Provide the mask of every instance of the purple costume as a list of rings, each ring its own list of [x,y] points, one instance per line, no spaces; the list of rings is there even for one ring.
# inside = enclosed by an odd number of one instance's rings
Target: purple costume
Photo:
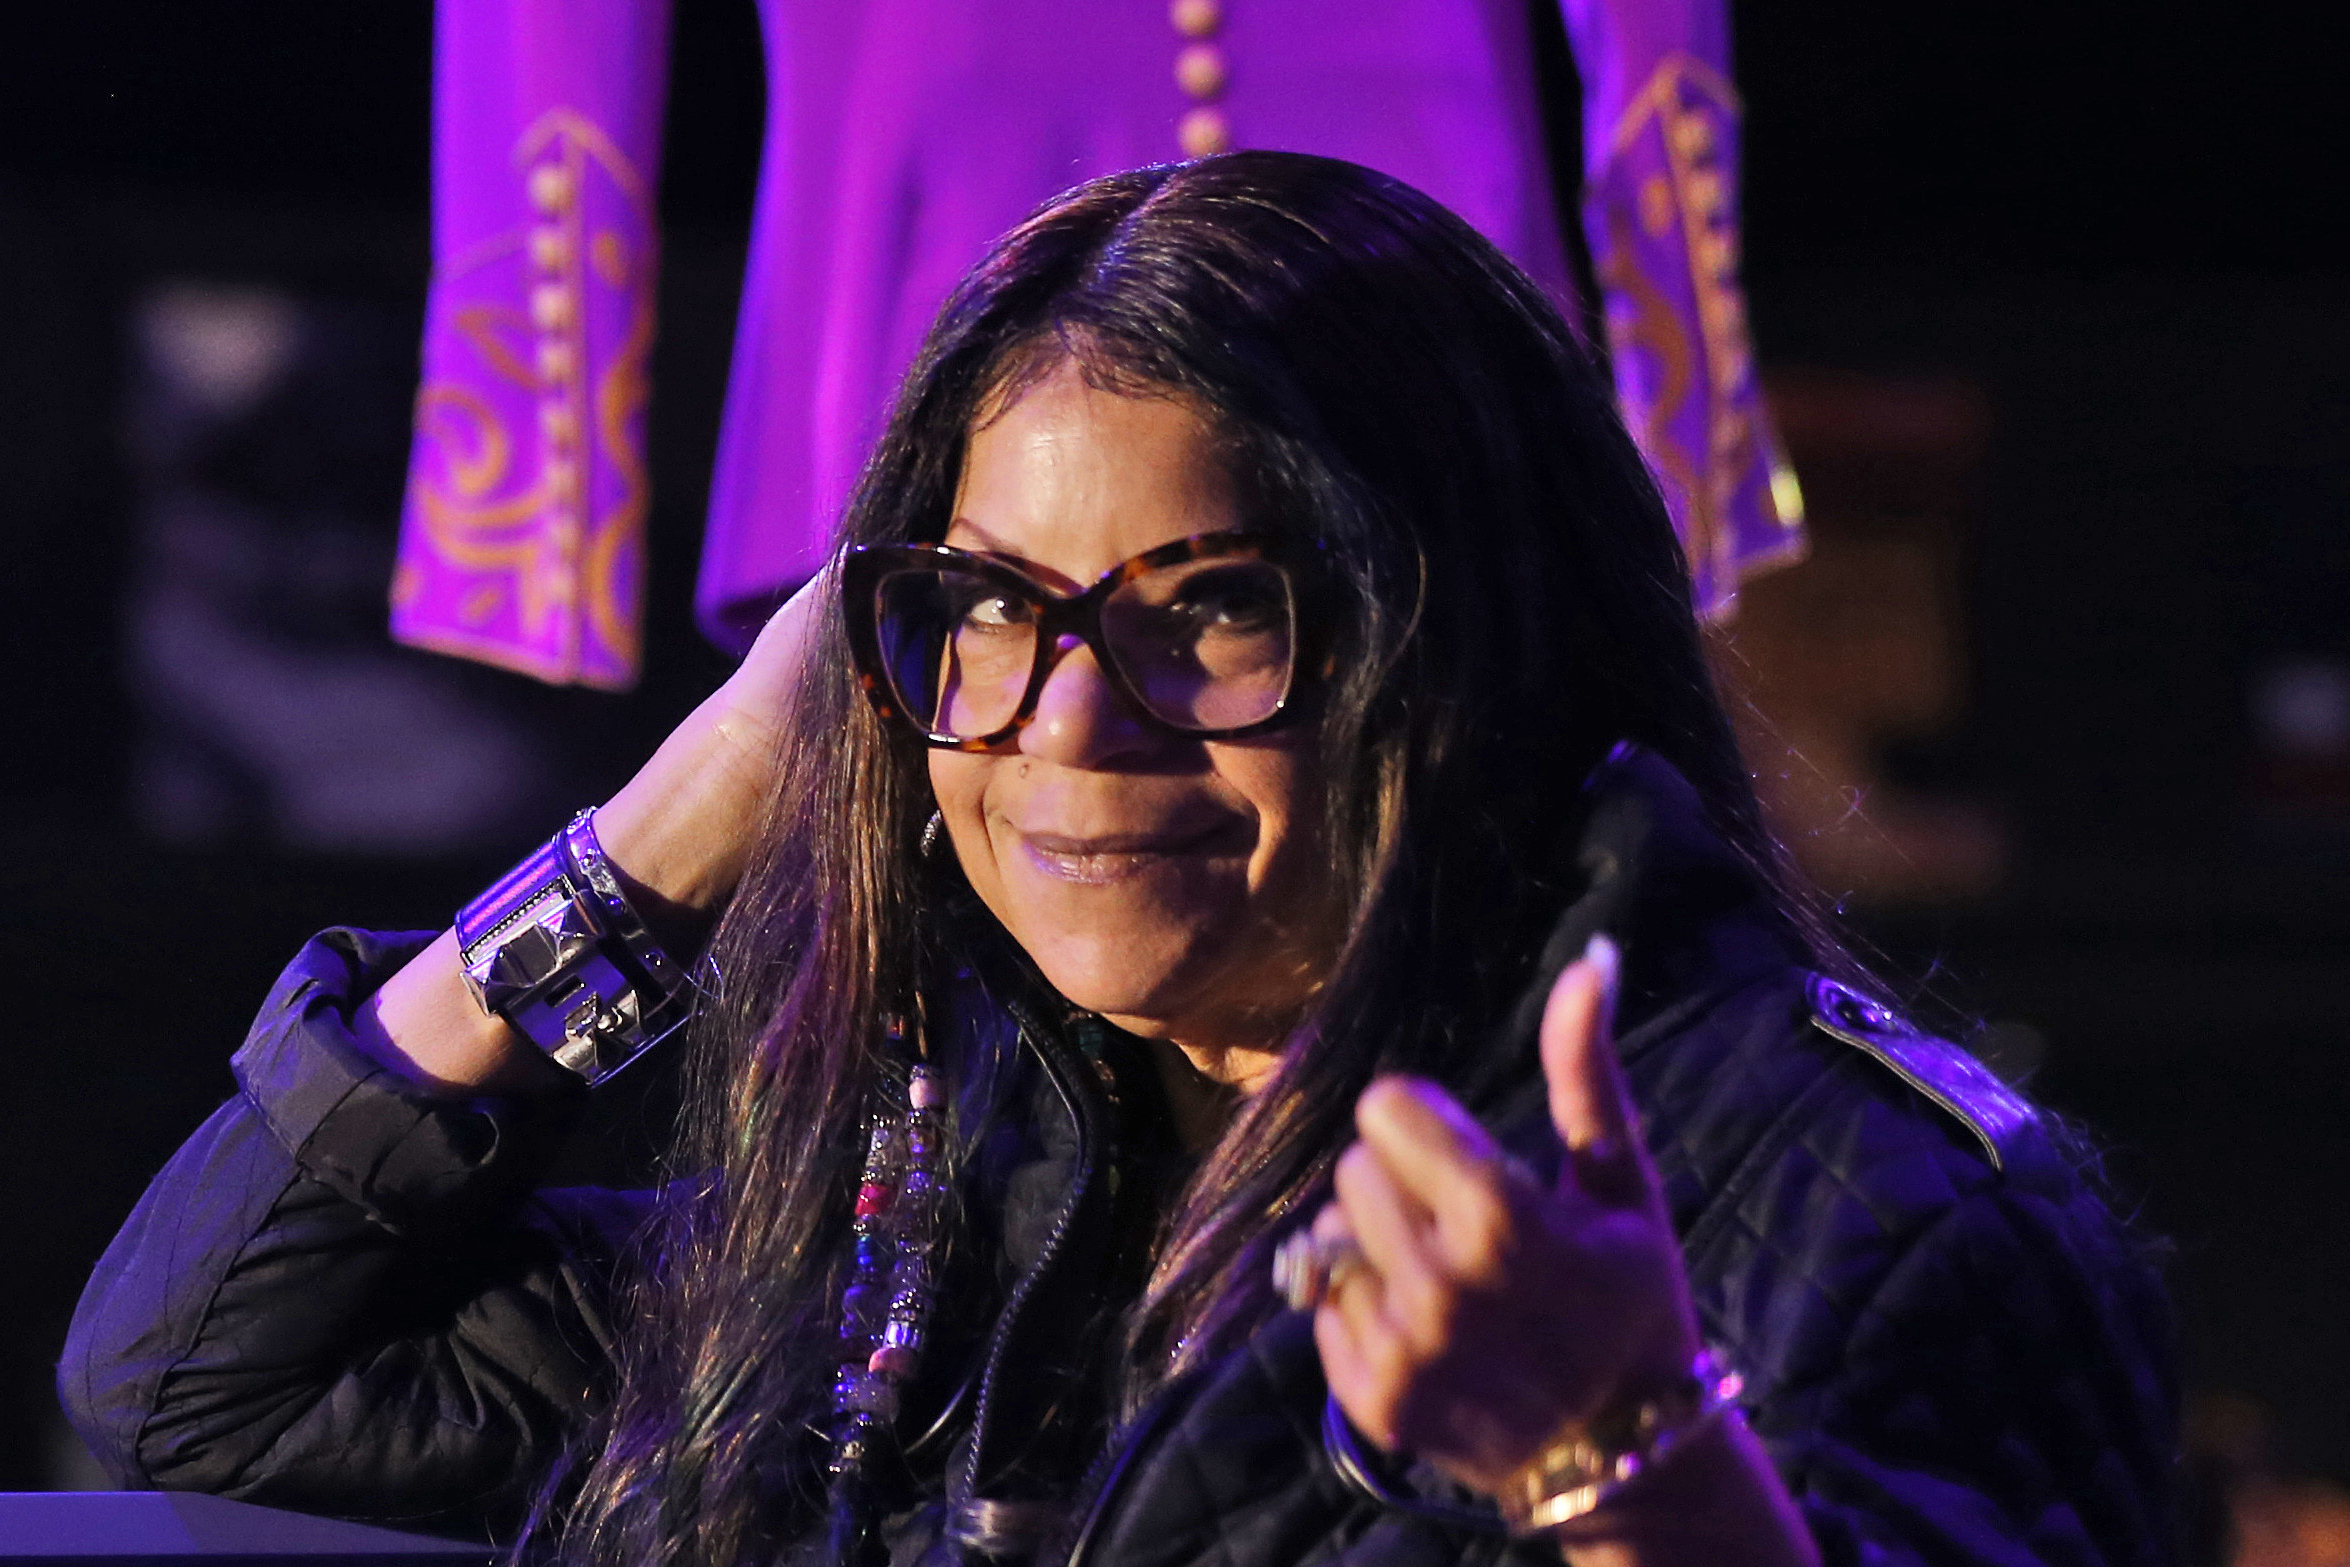
[[[1236,146],[1313,151],[1368,164],[1416,185],[1469,219],[1562,301],[1572,293],[1542,137],[1524,0],[1109,0],[761,0],[770,88],[765,158],[696,605],[712,637],[740,649],[781,594],[816,570],[892,391],[944,294],[993,239],[1054,192],[1101,173]],[[653,203],[667,8],[662,0],[441,0],[437,19],[434,279],[393,619],[397,637],[564,681],[622,687],[634,679],[643,572],[645,358],[652,331]],[[1586,84],[1585,213],[1625,413],[1665,486],[1709,612],[1725,606],[1742,571],[1801,547],[1800,514],[1760,403],[1736,280],[1736,126],[1721,0],[1564,0],[1565,23]]]

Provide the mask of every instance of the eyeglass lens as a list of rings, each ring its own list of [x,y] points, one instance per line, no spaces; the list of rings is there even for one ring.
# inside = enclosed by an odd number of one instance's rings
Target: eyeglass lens
[[[1273,716],[1286,696],[1292,672],[1295,616],[1289,579],[1277,566],[1255,559],[1207,558],[1159,568],[1118,586],[1101,605],[1101,637],[1121,676],[1153,718],[1182,731],[1238,729]],[[876,588],[876,622],[887,672],[898,700],[921,726],[934,733],[972,739],[997,733],[1013,722],[1039,656],[1039,601],[980,574],[951,567],[922,567],[889,573]]]

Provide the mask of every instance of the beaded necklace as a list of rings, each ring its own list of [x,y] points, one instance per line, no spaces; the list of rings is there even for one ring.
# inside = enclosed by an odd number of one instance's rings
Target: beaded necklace
[[[839,1366],[832,1392],[831,1559],[842,1567],[852,1567],[873,1555],[870,1479],[872,1457],[891,1437],[903,1390],[918,1370],[935,1294],[938,1241],[945,1219],[946,1195],[938,1167],[945,1143],[945,1082],[931,1066],[914,1061],[907,1072],[904,1109],[885,1099],[868,1120],[866,1150],[853,1216],[853,1264],[839,1312]],[[903,1029],[891,1028],[891,1044],[903,1052]]]

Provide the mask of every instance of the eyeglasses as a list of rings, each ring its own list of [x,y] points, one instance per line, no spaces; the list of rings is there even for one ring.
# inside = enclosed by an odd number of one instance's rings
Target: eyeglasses
[[[1195,738],[1234,738],[1271,727],[1288,717],[1298,663],[1298,593],[1288,568],[1269,556],[1272,540],[1230,530],[1181,539],[1136,555],[1073,596],[1059,595],[1000,559],[939,545],[876,545],[852,550],[844,561],[842,582],[849,635],[860,681],[881,715],[906,721],[933,747],[977,752],[1003,744],[1033,718],[1046,681],[1073,638],[1093,652],[1104,676],[1137,713],[1160,728]]]

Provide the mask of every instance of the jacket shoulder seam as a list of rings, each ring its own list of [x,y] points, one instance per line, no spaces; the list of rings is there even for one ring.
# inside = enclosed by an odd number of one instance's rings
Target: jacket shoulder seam
[[[1886,1008],[1833,979],[1815,972],[1806,979],[1806,998],[1814,1028],[1872,1058],[1967,1131],[1980,1146],[1993,1170],[2006,1175],[2020,1140],[2039,1124],[2036,1108],[1956,1044],[1918,1032]]]

